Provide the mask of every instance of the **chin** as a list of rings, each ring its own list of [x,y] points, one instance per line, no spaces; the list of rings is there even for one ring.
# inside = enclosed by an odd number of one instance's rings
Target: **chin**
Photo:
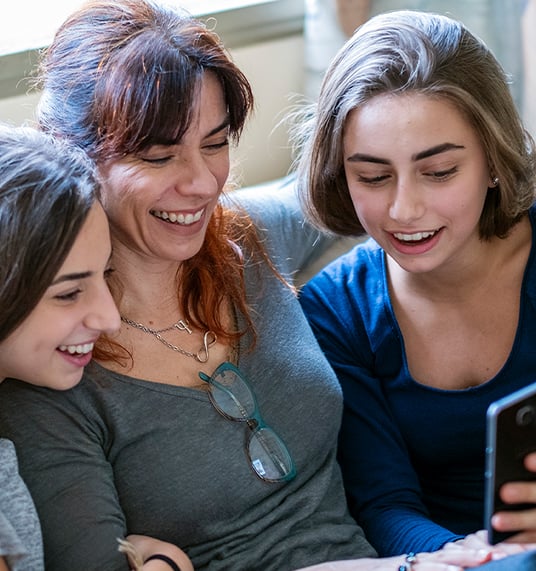
[[[78,385],[82,378],[83,373],[83,369],[75,373],[67,375],[66,376],[64,372],[63,376],[59,374],[52,377],[49,382],[45,379],[46,380],[41,379],[41,382],[35,384],[52,390],[63,391],[69,390]]]

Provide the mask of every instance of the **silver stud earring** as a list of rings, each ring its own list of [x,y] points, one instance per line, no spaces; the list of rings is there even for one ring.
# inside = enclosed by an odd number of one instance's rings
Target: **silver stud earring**
[[[493,176],[492,182],[492,186],[495,187],[497,186],[499,182],[499,179],[496,175],[494,178]]]

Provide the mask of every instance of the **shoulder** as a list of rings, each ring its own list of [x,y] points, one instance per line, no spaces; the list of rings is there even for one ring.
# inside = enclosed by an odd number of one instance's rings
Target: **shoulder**
[[[0,483],[2,483],[0,489],[5,490],[4,483],[6,479],[12,476],[16,476],[18,472],[17,461],[14,444],[9,440],[2,438],[0,441]]]
[[[379,322],[383,322],[388,304],[388,298],[383,251],[373,240],[368,239],[365,243],[359,244],[332,262],[304,285],[300,292],[300,303],[309,320],[325,327],[331,322],[330,330],[335,325],[348,333],[362,327],[366,329],[376,327]]]
[[[280,223],[286,219],[298,216],[302,217],[301,210],[294,182],[294,178],[289,176],[284,178],[235,190],[223,195],[221,201],[223,205],[229,208],[237,207],[246,211],[259,228],[270,228],[274,224]]]
[[[334,260],[314,276],[304,287],[304,291],[318,291],[326,289],[347,290],[350,283],[353,293],[366,296],[373,295],[378,286],[382,287],[385,274],[383,251],[376,242],[369,238],[365,242],[358,244],[344,254]]]
[[[225,207],[244,210],[252,221],[268,253],[278,269],[287,277],[293,277],[299,271],[310,266],[333,244],[339,241],[338,237],[321,232],[308,221],[302,209],[296,189],[294,174],[284,178],[233,191],[222,197],[222,203]]]

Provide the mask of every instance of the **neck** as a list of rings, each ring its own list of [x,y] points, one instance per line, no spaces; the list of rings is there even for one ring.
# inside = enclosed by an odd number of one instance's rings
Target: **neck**
[[[114,243],[114,252],[112,260],[112,266],[115,270],[112,276],[112,289],[116,290],[119,308],[121,314],[138,321],[150,320],[156,322],[161,320],[167,322],[169,319],[179,315],[177,289],[178,291],[177,275],[180,265],[176,262],[163,261],[135,255],[132,251],[122,248],[116,248]],[[114,289],[114,276],[116,276],[117,284]]]

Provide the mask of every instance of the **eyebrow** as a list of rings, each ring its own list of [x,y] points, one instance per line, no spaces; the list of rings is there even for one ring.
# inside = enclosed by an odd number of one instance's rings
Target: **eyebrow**
[[[72,281],[84,279],[91,277],[95,273],[92,271],[86,271],[84,272],[77,272],[63,275],[59,276],[50,284],[51,286],[59,284],[68,281]],[[110,263],[112,256],[111,252],[109,258],[108,256],[107,264],[111,264]]]
[[[67,281],[71,281],[83,279],[90,277],[94,272],[86,271],[88,272],[83,272],[67,274],[62,275],[56,278],[50,285],[56,285]]]
[[[466,148],[462,145],[457,145],[453,143],[444,143],[427,149],[411,156],[412,161],[417,161],[448,151]],[[345,159],[349,162],[368,162],[378,164],[383,164],[387,165],[391,163],[389,160],[362,153],[356,153]]]
[[[203,138],[207,138],[212,136],[229,127],[230,123],[230,119],[229,115],[226,115],[225,119],[217,126],[210,131],[210,132],[203,136]],[[159,141],[155,141],[149,146],[162,146],[166,147],[173,146],[182,144],[180,141],[174,140],[163,139]]]
[[[230,119],[229,115],[227,115],[220,125],[211,130],[207,135],[207,137],[209,137],[216,134],[230,126]]]

